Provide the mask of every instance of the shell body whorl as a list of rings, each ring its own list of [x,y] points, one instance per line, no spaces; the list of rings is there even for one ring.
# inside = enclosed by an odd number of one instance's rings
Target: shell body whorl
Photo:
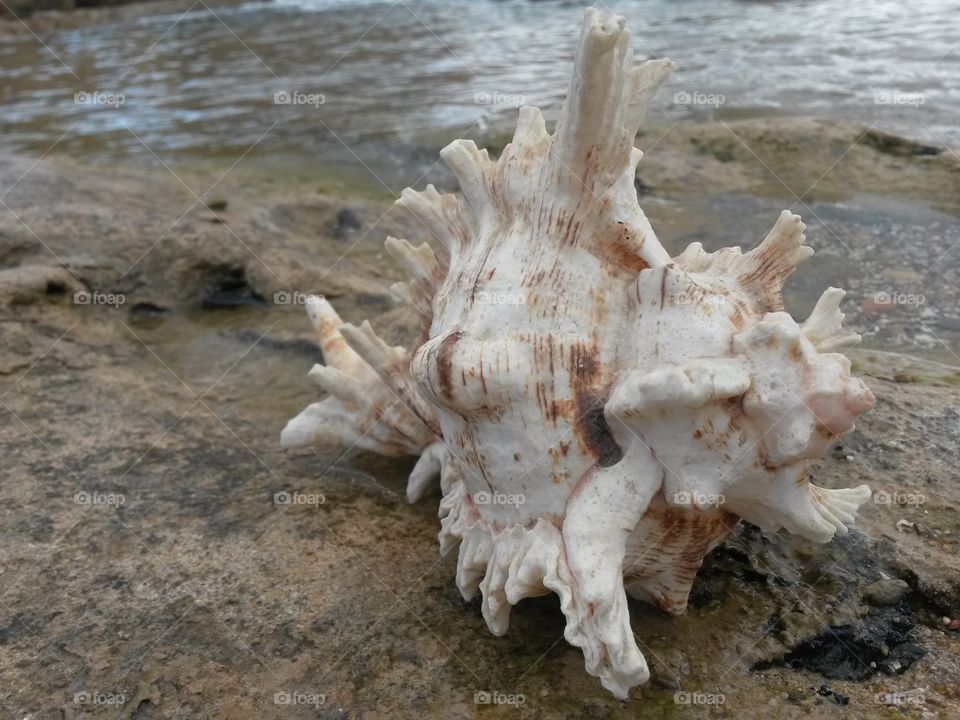
[[[552,135],[537,108],[522,108],[513,140],[495,160],[471,141],[457,140],[440,153],[459,181],[461,194],[406,190],[398,202],[422,222],[434,247],[389,239],[386,247],[412,277],[393,288],[421,317],[422,333],[410,350],[388,347],[365,325],[343,325],[325,302],[309,307],[329,366],[311,372],[332,397],[309,407],[284,429],[283,444],[351,444],[389,455],[420,454],[407,491],[413,502],[439,477],[442,548],[460,545],[456,582],[465,599],[481,592],[483,616],[494,634],[506,632],[511,607],[523,598],[552,592],[559,595],[569,642],[583,649],[587,670],[621,699],[650,676],[630,625],[627,594],[676,614],[683,612],[692,583],[705,555],[725,539],[742,518],[771,530],[784,529],[822,543],[847,530],[870,489],[827,490],[809,483],[809,466],[874,403],[840,351],[860,339],[841,327],[840,290],[829,288],[802,326],[782,310],[782,283],[810,253],[799,218],[785,211],[759,246],[746,254],[734,247],[707,254],[697,243],[673,259],[664,251],[637,202],[633,174],[642,154],[632,146],[648,103],[669,72],[669,61],[657,60],[634,66],[624,19],[589,9],[585,18],[568,97]]]

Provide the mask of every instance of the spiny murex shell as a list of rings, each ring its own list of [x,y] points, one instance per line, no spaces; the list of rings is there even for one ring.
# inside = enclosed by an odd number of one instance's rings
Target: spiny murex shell
[[[744,255],[738,247],[707,254],[697,242],[673,259],[661,246],[637,202],[633,178],[642,153],[632,145],[650,99],[669,73],[669,60],[653,60],[634,68],[624,18],[587,10],[567,99],[552,136],[538,108],[522,107],[515,136],[495,161],[468,139],[453,142],[440,153],[459,181],[461,195],[405,190],[398,203],[413,213],[436,240],[434,247],[388,238],[386,248],[407,270],[411,279],[392,288],[422,319],[422,333],[411,350],[386,345],[369,327],[344,324],[326,301],[312,298],[307,307],[326,361],[309,373],[330,396],[290,420],[281,438],[285,446],[340,444],[390,455],[419,454],[407,491],[412,502],[439,476],[442,552],[460,543],[456,583],[466,600],[481,592],[483,616],[493,634],[506,633],[511,607],[523,598],[557,592],[566,621],[565,638],[584,652],[587,670],[620,699],[650,675],[631,628],[626,595],[651,602],[671,614],[683,613],[693,579],[705,555],[727,537],[741,517],[769,531],[781,528],[821,543],[845,532],[870,494],[868,486],[839,490],[817,488],[808,478],[809,466],[875,402],[866,385],[850,376],[850,362],[838,351],[857,343],[858,335],[842,329],[841,290],[830,287],[801,326],[782,310],[782,284],[809,254],[799,217],[784,211],[760,245]]]

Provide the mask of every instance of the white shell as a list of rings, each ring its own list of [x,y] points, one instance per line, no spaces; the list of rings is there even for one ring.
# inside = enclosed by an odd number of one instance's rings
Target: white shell
[[[511,606],[523,598],[556,592],[566,619],[566,640],[583,650],[587,670],[620,699],[650,676],[630,626],[627,593],[675,614],[682,612],[701,559],[729,534],[741,517],[769,530],[783,528],[821,543],[845,532],[871,491],[865,486],[844,490],[820,489],[808,481],[808,466],[874,402],[869,389],[849,375],[850,363],[838,351],[860,340],[841,326],[840,289],[828,289],[802,327],[782,310],[781,284],[810,253],[799,217],[784,211],[760,246],[744,254],[737,247],[708,254],[696,243],[674,259],[662,248],[637,202],[633,176],[642,154],[632,144],[649,102],[670,71],[670,61],[656,60],[634,67],[623,18],[587,10],[567,101],[552,136],[537,108],[522,107],[516,134],[496,161],[469,140],[454,141],[440,153],[459,181],[462,195],[405,190],[399,203],[416,215],[437,242],[437,251],[389,238],[386,248],[407,268],[412,280],[393,289],[422,316],[424,333],[410,353],[384,345],[368,326],[342,325],[327,303],[317,300],[309,307],[329,367],[310,372],[333,397],[311,406],[288,424],[281,439],[286,446],[333,442],[389,454],[420,453],[407,490],[413,501],[440,475],[442,491],[440,540],[444,549],[460,543],[456,583],[466,599],[481,591],[483,616],[494,634],[506,633]]]

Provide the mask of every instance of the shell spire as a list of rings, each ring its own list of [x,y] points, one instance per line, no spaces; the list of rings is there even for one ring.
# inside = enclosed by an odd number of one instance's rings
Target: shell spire
[[[453,268],[465,259],[469,247],[489,243],[503,222],[527,223],[533,230],[527,242],[583,243],[593,253],[634,271],[670,262],[639,206],[633,184],[635,168],[643,154],[632,144],[654,94],[672,68],[668,60],[651,60],[635,68],[624,18],[589,8],[586,13],[568,96],[553,136],[547,132],[542,114],[534,107],[521,108],[515,135],[496,161],[471,140],[455,140],[441,151],[441,156],[459,182],[462,196],[442,195],[429,185],[424,192],[405,190],[397,204],[409,210],[449,251]]]
[[[565,187],[574,197],[579,197],[582,185],[600,193],[620,179],[628,169],[634,169],[641,156],[633,143],[655,92],[668,76],[671,68],[670,60],[652,60],[635,68],[625,18],[590,8],[586,11],[566,101],[561,112],[554,137],[554,151],[551,162],[559,187]]]

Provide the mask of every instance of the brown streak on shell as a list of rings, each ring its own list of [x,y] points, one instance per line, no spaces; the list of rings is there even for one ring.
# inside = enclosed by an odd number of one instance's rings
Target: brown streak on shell
[[[623,453],[612,434],[604,414],[604,408],[611,389],[610,384],[602,384],[602,374],[599,357],[599,349],[595,336],[590,347],[582,343],[575,343],[571,348],[570,382],[574,393],[574,411],[576,415],[574,422],[574,429],[583,449],[596,457],[597,464],[602,467],[612,466],[622,459]]]
[[[494,246],[491,244],[486,247],[482,260],[478,263],[476,272],[471,284],[470,301],[472,305],[475,301],[475,296],[481,285],[481,277],[484,273],[490,254],[492,251]]]
[[[799,340],[795,340],[795,341],[791,343],[788,352],[790,358],[796,362],[801,362],[803,359],[803,350],[801,344]]]
[[[815,432],[822,437],[832,441],[833,440],[838,439],[839,436],[835,433],[824,423],[818,419],[815,425]]]
[[[649,267],[649,264],[638,255],[637,250],[643,246],[644,242],[643,238],[636,239],[631,237],[629,229],[620,221],[611,233],[611,237],[601,242],[600,246],[607,261],[616,273],[625,269],[636,274]]]
[[[744,314],[739,306],[736,306],[733,313],[729,318],[731,323],[738,332],[744,328],[745,322]]]
[[[462,337],[462,331],[455,331],[448,334],[441,343],[437,351],[436,364],[438,377],[443,395],[448,399],[452,399],[453,393],[452,370],[453,372],[452,355],[454,347]]]

